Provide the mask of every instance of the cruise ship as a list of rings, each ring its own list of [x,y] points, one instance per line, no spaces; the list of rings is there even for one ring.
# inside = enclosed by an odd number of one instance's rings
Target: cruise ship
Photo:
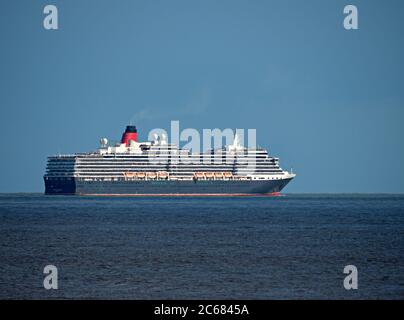
[[[282,170],[279,165],[279,158],[270,156],[266,150],[261,148],[248,148],[241,145],[236,133],[233,144],[221,148],[199,153],[193,153],[186,149],[181,149],[176,145],[168,143],[166,135],[155,136],[153,141],[139,142],[137,138],[137,130],[136,126],[131,125],[126,128],[119,143],[110,144],[106,138],[100,139],[100,146],[97,151],[86,153],[78,153],[71,155],[56,155],[48,157],[46,172],[44,176],[45,194],[50,195],[64,195],[151,196],[172,196],[201,195],[205,196],[238,195],[279,195],[282,189],[295,177],[294,173]]]

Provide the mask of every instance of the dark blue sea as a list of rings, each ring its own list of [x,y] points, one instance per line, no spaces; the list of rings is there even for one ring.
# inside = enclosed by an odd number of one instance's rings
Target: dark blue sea
[[[107,299],[404,299],[404,195],[287,195],[280,197],[200,198],[115,198],[60,196],[46,196],[39,194],[1,194],[0,199],[0,299],[46,299],[50,298]],[[358,272],[358,290],[346,290],[343,285],[344,275],[343,270],[346,265],[356,265]],[[45,290],[43,286],[45,265],[55,265],[58,270],[58,290]]]

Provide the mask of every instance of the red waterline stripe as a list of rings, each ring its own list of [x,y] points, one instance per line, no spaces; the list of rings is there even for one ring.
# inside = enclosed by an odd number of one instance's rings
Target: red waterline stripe
[[[89,196],[112,197],[269,197],[267,196],[274,197],[281,196],[281,192],[273,192],[275,193],[261,194],[249,194],[245,193],[239,194],[197,194],[145,194],[78,194],[81,196]]]

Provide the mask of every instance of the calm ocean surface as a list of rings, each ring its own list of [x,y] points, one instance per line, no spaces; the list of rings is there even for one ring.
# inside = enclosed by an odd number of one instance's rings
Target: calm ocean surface
[[[39,194],[0,194],[0,298],[18,298],[39,299],[54,298],[177,299],[350,299],[381,298],[404,299],[404,195],[288,195],[281,197],[207,198],[116,198],[47,196]],[[59,290],[45,290],[43,286],[43,267],[49,264],[57,265],[59,276]],[[343,267],[352,263],[359,271],[359,289],[347,291],[343,286]]]

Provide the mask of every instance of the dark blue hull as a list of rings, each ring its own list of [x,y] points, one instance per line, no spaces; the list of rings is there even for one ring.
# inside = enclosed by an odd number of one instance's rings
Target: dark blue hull
[[[46,178],[45,176],[44,180],[45,184],[45,194],[76,194],[76,186],[75,179],[73,178]]]
[[[175,181],[171,180],[141,181],[90,181],[76,180],[72,178],[61,179],[57,180],[56,179],[45,179],[45,194],[65,194],[88,195],[218,195],[222,194],[226,195],[259,194],[279,193],[292,179],[272,180],[215,180],[209,181],[205,180],[193,181]]]

